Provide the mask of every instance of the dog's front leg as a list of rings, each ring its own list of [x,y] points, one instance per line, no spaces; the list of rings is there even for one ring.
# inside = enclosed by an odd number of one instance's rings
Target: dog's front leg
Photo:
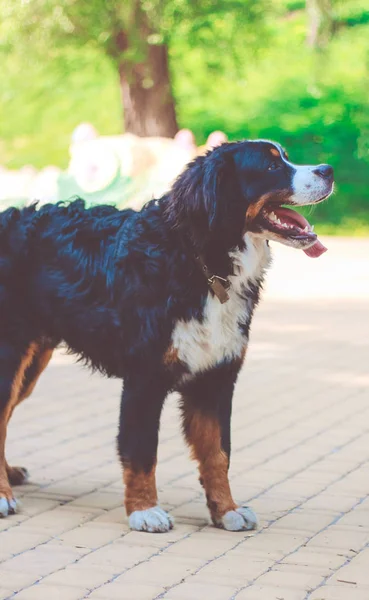
[[[123,476],[125,487],[125,505],[131,529],[150,532],[165,532],[173,528],[173,521],[169,514],[158,506],[155,476],[159,426],[162,407],[167,393],[163,377],[147,378],[143,375],[134,379],[126,378],[122,396],[118,439],[118,449],[123,468]]]
[[[212,370],[198,375],[194,381],[187,385],[182,396],[183,428],[186,440],[191,449],[192,457],[199,462],[200,481],[205,490],[208,506],[213,523],[217,526],[231,531],[248,530],[256,528],[258,519],[249,507],[238,507],[232,497],[228,477],[228,472],[230,457],[230,430],[232,399],[234,387],[240,366],[239,362],[230,364],[222,365]]]

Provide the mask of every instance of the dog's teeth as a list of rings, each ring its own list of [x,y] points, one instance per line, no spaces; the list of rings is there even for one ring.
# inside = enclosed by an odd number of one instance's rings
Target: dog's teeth
[[[311,231],[314,232],[314,225],[311,226]]]
[[[272,213],[269,213],[269,219],[272,221],[276,221],[277,219],[277,218],[274,212],[270,212]]]

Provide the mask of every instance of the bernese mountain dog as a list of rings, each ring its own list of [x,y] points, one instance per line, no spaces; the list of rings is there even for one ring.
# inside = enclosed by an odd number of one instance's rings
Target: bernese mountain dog
[[[232,497],[228,477],[231,444],[230,429],[233,390],[248,347],[250,324],[270,257],[269,240],[274,240],[317,258],[326,250],[304,217],[287,206],[302,206],[322,202],[333,190],[333,169],[330,165],[300,166],[291,163],[281,145],[265,140],[226,143],[189,164],[165,196],[147,203],[139,212],[106,206],[87,208],[82,200],[16,209],[11,207],[0,214],[0,515],[4,517],[18,509],[11,486],[25,482],[27,469],[9,466],[5,457],[6,428],[15,407],[29,396],[57,345],[62,342],[93,368],[109,376],[124,380],[117,443],[125,488],[125,505],[131,529],[161,533],[173,528],[173,518],[158,505],[155,474],[160,417],[165,398],[172,390],[180,393],[184,436],[198,465],[212,521],[216,526],[234,531],[256,528],[258,519],[250,508],[237,505]]]

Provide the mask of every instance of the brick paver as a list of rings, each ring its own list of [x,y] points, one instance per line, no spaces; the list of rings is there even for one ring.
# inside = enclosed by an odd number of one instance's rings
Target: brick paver
[[[164,534],[130,533],[122,504],[121,474],[115,450],[120,384],[89,373],[59,352],[42,378],[34,396],[17,410],[9,430],[8,455],[13,464],[25,464],[31,472],[31,483],[16,490],[23,506],[22,513],[0,521],[0,599],[26,600],[155,600],[369,600],[369,240],[328,240],[329,252],[316,262],[287,248],[279,248],[264,300],[255,317],[247,363],[240,377],[235,399],[231,480],[235,499],[253,506],[260,518],[260,530],[250,533],[233,533],[218,530],[209,525],[207,510],[195,469],[181,440],[175,395],[168,400],[163,417],[159,455],[158,482],[161,504],[176,517],[175,530]]]

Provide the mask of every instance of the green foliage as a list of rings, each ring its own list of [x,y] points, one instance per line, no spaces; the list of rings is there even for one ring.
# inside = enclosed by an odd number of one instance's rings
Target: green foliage
[[[170,43],[174,39],[191,39],[192,44],[206,44],[209,49],[218,47],[219,39],[230,44],[243,35],[243,42],[258,42],[265,13],[271,6],[271,0],[80,0],[2,0],[0,7],[0,47],[8,50],[30,53],[30,40],[33,52],[49,51],[52,43],[52,54],[57,57],[61,48],[73,46],[82,47],[86,45],[101,49],[113,60],[138,62],[142,61],[146,40],[150,44]]]
[[[223,129],[233,139],[248,137],[266,137],[278,140],[287,147],[291,159],[297,162],[329,162],[336,168],[337,192],[329,202],[316,207],[312,221],[324,223],[325,232],[369,232],[368,204],[369,170],[369,26],[366,22],[367,0],[336,0],[335,13],[340,25],[335,36],[325,50],[313,52],[306,47],[306,16],[298,0],[277,0],[270,4],[262,4],[264,14],[258,13],[257,0],[202,2],[199,15],[196,0],[169,0],[164,4],[165,14],[156,41],[169,40],[172,73],[180,126],[192,128],[201,144],[213,129]],[[113,64],[93,41],[78,48],[69,42],[49,47],[47,60],[34,59],[34,53],[14,49],[2,58],[2,81],[0,91],[0,162],[16,168],[28,163],[39,167],[52,163],[65,167],[68,161],[68,149],[71,131],[80,121],[91,121],[104,135],[121,131],[121,110],[117,76]],[[114,5],[114,1],[93,0],[77,4],[102,9]],[[154,25],[158,0],[147,1],[146,8]],[[239,4],[247,5],[251,12],[241,17]],[[4,49],[11,37],[2,36]],[[34,6],[47,0],[28,0]],[[211,11],[215,5],[219,8],[218,13]],[[238,7],[236,12],[230,9],[234,4]],[[72,6],[78,0],[67,0]],[[350,27],[353,21],[361,24]],[[237,28],[237,18],[242,26]]]
[[[204,140],[210,131],[217,129],[225,130],[231,138],[258,137],[276,139],[286,146],[293,162],[312,163],[328,162],[335,167],[337,183],[335,195],[330,201],[315,208],[313,220],[330,224],[327,230],[356,231],[369,231],[368,191],[369,185],[369,25],[340,29],[325,51],[312,52],[305,44],[306,28],[305,14],[300,12],[287,19],[281,18],[274,24],[273,44],[260,55],[245,65],[241,77],[232,69],[219,75],[214,75],[210,87],[202,54],[206,50],[194,49],[190,51],[179,44],[173,48],[173,64],[186,52],[185,67],[176,79],[176,95],[180,100],[180,122],[193,129],[200,140]]]
[[[0,164],[4,163],[13,168],[18,168],[25,164],[31,164],[39,168],[49,164],[55,164],[65,169],[69,161],[68,150],[73,129],[82,121],[88,121],[94,123],[98,130],[108,135],[121,131],[121,103],[117,75],[110,62],[93,48],[86,48],[83,53],[70,48],[63,57],[46,64],[12,55],[8,57],[4,64],[0,95]]]

